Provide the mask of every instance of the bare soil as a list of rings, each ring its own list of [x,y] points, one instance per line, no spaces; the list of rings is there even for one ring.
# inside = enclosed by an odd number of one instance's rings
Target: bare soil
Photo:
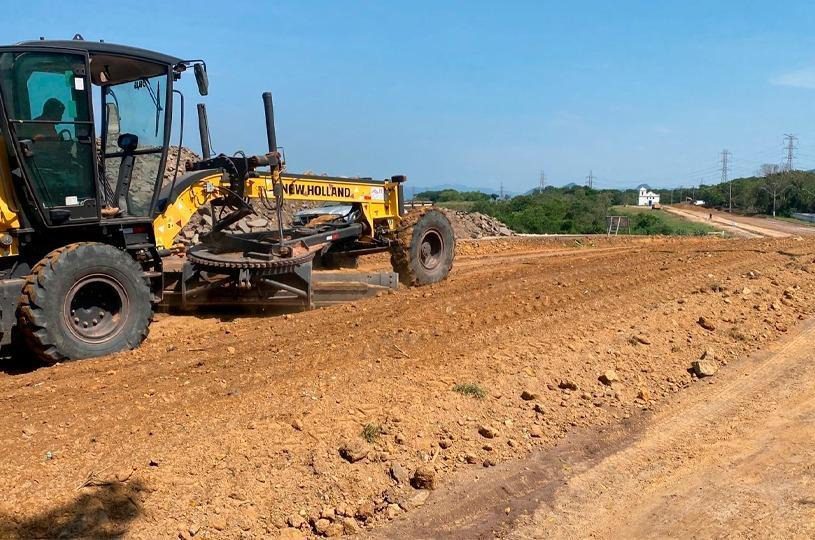
[[[238,538],[294,537],[389,530],[438,505],[449,486],[534,456],[587,432],[610,433],[700,384],[688,368],[711,347],[722,371],[782,338],[812,311],[815,239],[725,240],[713,238],[544,240],[514,237],[495,241],[462,242],[449,280],[427,288],[409,289],[352,304],[282,316],[205,314],[194,316],[159,315],[145,344],[135,351],[23,373],[0,375],[0,537],[121,536],[128,538]],[[430,519],[431,536],[441,536],[460,522]],[[611,369],[619,380],[607,386],[599,378]],[[453,390],[481,389],[482,398]],[[598,456],[617,443],[610,439]],[[372,257],[371,267],[385,262]]]
[[[703,223],[722,229],[737,237],[748,238],[758,238],[762,237],[775,238],[794,236],[810,236],[815,235],[815,227],[805,224],[800,224],[768,217],[754,217],[738,215],[686,204],[671,206],[664,206],[664,210],[681,216],[692,221]]]

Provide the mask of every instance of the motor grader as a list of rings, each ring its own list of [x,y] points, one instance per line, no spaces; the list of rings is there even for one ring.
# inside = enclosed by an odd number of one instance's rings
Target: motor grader
[[[39,40],[0,48],[0,344],[18,343],[46,363],[98,356],[138,346],[146,336],[156,305],[183,308],[222,305],[286,305],[307,308],[357,298],[403,283],[414,287],[444,280],[452,266],[455,240],[449,221],[439,211],[404,212],[403,175],[384,180],[304,175],[286,172],[284,154],[277,144],[271,93],[263,93],[268,152],[212,155],[205,105],[197,105],[203,159],[186,164],[186,174],[165,178],[172,135],[180,148],[184,137],[184,96],[177,83],[191,67],[199,94],[207,96],[209,84],[205,63],[122,45],[87,41],[76,35],[73,40]],[[284,201],[334,201],[349,207],[346,214],[318,216],[296,226],[285,227],[282,210]],[[390,251],[394,272],[315,271],[315,267],[331,267],[363,255]],[[198,243],[179,253],[177,235],[200,209],[207,208],[213,222]],[[230,227],[255,211],[259,204],[276,213],[276,227],[258,232],[236,232]]]

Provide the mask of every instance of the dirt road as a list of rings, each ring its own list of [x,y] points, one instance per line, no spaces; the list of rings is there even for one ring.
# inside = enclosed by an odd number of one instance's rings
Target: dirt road
[[[548,537],[657,538],[721,538],[726,537],[815,538],[815,447],[811,444],[815,435],[815,371],[811,370],[812,346],[815,341],[815,325],[811,320],[800,333],[753,359],[745,361],[708,386],[692,392],[657,414],[633,444],[571,477],[552,502],[538,509],[528,524],[520,527],[509,536],[516,539]]]
[[[674,206],[664,206],[664,210],[681,216],[687,219],[701,223],[705,223],[724,230],[736,237],[745,238],[780,238],[792,236],[810,236],[815,235],[815,227],[803,223],[799,224],[793,222],[765,217],[751,217],[736,215],[711,209],[689,205],[676,205]]]
[[[433,507],[416,512],[410,519],[380,531],[378,537],[437,538],[442,530],[447,537],[466,538],[498,536],[518,540],[541,538],[812,538],[815,534],[815,487],[813,480],[815,421],[815,372],[811,369],[812,345],[815,340],[815,320],[810,320],[792,335],[728,369],[651,412],[646,410],[615,430],[586,430],[553,449],[535,454],[527,459],[505,464],[480,478],[464,478],[438,495]]]
[[[613,239],[542,241],[524,238],[462,244],[451,279],[436,286],[398,292],[354,304],[277,317],[160,316],[142,349],[100,359],[0,377],[0,537],[119,536],[130,538],[253,538],[351,534],[363,530],[388,531],[439,505],[446,491],[584,436],[593,433],[599,457],[617,444],[611,434],[702,384],[687,371],[692,361],[712,347],[724,372],[740,365],[748,354],[776,342],[812,311],[815,240]],[[534,498],[505,510],[504,500],[486,497],[484,507],[513,519],[536,510]],[[467,532],[467,519],[427,520],[430,536]],[[495,520],[474,524],[476,534],[487,534]],[[603,375],[619,381],[600,382]]]

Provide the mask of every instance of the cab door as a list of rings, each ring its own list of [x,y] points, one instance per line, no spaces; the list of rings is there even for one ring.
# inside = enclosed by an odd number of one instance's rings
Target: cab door
[[[3,47],[0,51],[0,91],[12,139],[21,167],[22,178],[34,198],[46,225],[54,226],[99,220],[99,208],[97,190],[97,166],[88,56],[85,52],[27,48]]]

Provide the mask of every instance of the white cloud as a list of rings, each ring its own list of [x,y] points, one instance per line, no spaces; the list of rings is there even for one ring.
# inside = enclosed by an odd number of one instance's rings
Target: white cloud
[[[815,89],[815,67],[811,67],[809,68],[804,68],[779,75],[769,81],[774,85],[808,89]]]

